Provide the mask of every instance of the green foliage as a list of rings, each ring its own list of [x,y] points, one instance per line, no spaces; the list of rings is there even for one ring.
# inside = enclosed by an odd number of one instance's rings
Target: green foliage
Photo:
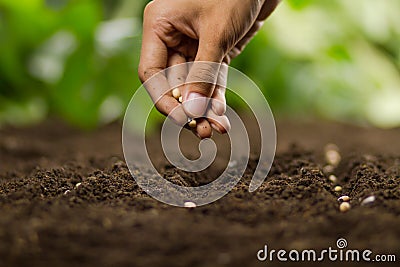
[[[282,113],[292,116],[302,116],[310,114],[331,119],[362,123],[369,123],[383,127],[391,127],[400,125],[400,66],[399,62],[400,52],[400,2],[394,0],[374,2],[337,0],[310,1],[287,0],[282,3],[253,41],[239,58],[233,62],[234,66],[246,73],[262,88],[275,113]]]
[[[400,27],[400,2],[396,0],[375,1],[353,0],[287,0],[282,2],[261,31],[242,53],[232,64],[251,78],[260,86],[276,114],[301,116],[309,114],[338,120],[366,122],[385,127],[400,125]],[[130,98],[140,83],[137,77],[137,70],[141,39],[141,14],[147,1],[79,0],[0,0],[0,123],[24,124],[37,122],[49,116],[60,116],[71,123],[84,128],[91,128],[101,123],[106,123],[121,117]],[[158,121],[161,117],[152,113],[152,121]],[[231,105],[240,105],[227,95]]]
[[[59,1],[21,1],[0,0],[0,34],[2,55],[0,59],[0,122],[19,123],[31,123],[53,114],[59,115],[70,122],[84,128],[91,128],[99,123],[114,119],[122,115],[123,109],[134,90],[140,84],[136,76],[140,43],[140,26],[137,20],[121,20],[118,26],[127,28],[123,33],[107,43],[107,35],[113,35],[107,27],[107,21],[119,21],[115,18],[106,18],[102,2],[94,0]],[[107,111],[114,108],[118,111],[111,117]]]

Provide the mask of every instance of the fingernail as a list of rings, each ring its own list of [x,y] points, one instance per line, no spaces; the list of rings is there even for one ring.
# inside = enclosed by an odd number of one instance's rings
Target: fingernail
[[[205,113],[207,106],[207,99],[204,95],[194,92],[190,92],[187,97],[184,103],[183,102],[183,106],[185,110],[188,114],[189,115],[193,117],[201,117]]]

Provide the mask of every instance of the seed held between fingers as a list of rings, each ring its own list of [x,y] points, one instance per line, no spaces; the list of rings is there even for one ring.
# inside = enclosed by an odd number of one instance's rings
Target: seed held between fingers
[[[172,95],[175,99],[179,100],[181,97],[181,93],[179,89],[177,88],[176,88],[172,90]]]
[[[195,119],[192,119],[189,123],[188,125],[192,128],[195,128],[197,125],[197,123]]]
[[[181,104],[183,101],[183,97],[181,95],[178,99],[178,100]]]

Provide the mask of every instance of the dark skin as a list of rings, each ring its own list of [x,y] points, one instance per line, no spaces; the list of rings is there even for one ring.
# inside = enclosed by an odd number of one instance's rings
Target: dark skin
[[[170,115],[173,120],[180,124],[184,124],[188,118],[198,118],[194,133],[201,138],[209,138],[212,133],[212,128],[221,133],[227,132],[230,127],[229,121],[224,114],[226,109],[225,88],[227,77],[227,67],[232,59],[238,56],[262,26],[264,22],[278,5],[279,0],[154,0],[147,5],[144,12],[143,35],[143,40],[139,68],[139,77],[143,83],[155,74],[171,66],[175,66],[172,71],[168,71],[166,77],[150,80],[150,84],[146,87],[158,110],[165,115]],[[183,103],[179,103],[170,93],[165,93],[178,84],[183,98]],[[211,83],[199,82],[182,85],[185,81],[192,80],[211,80],[220,84],[216,86]],[[189,71],[185,65],[178,65],[187,62],[195,62]],[[220,63],[211,65],[203,62],[211,62]],[[210,104],[207,98],[212,99]]]

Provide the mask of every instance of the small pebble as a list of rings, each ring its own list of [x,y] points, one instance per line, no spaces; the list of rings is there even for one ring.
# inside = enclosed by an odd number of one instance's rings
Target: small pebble
[[[194,128],[197,126],[197,123],[195,119],[192,119],[189,123],[189,127]]]
[[[183,99],[181,95],[178,99],[178,100],[181,104],[183,101]]]
[[[335,192],[341,192],[342,191],[342,187],[340,186],[335,186],[334,189]]]
[[[178,100],[181,96],[181,93],[179,89],[177,88],[176,88],[172,90],[172,96],[176,99]]]
[[[376,199],[375,196],[370,196],[366,198],[361,202],[361,205],[364,205],[362,206],[373,203]]]
[[[345,202],[349,202],[350,201],[350,197],[346,195],[340,197],[339,196],[338,201]]]
[[[328,179],[332,182],[335,183],[337,182],[337,177],[334,175],[330,175]]]
[[[339,207],[339,210],[342,212],[346,212],[350,210],[351,206],[348,202],[342,202]]]
[[[188,201],[190,202],[185,202],[184,205],[184,207],[189,208],[194,208],[198,206],[193,202]]]

